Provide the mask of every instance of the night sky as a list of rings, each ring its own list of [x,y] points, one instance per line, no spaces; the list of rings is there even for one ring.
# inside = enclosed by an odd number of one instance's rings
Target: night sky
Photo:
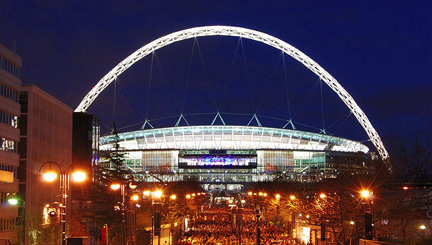
[[[118,1],[18,1],[0,0],[0,42],[13,50],[15,39],[16,53],[24,59],[21,75],[24,84],[34,84],[74,109],[95,84],[118,63],[145,44],[170,33],[188,28],[211,25],[225,25],[243,27],[263,32],[283,40],[303,52],[327,70],[350,94],[367,115],[385,143],[394,135],[410,146],[417,138],[424,147],[432,148],[432,1],[423,0],[413,1],[213,1]],[[264,126],[283,127],[287,119],[292,118],[298,129],[315,132],[324,127],[329,134],[361,141],[370,146],[367,135],[348,109],[329,87],[293,58],[273,48],[254,41],[232,37],[200,37],[179,42],[158,50],[153,57],[147,56],[120,76],[116,85],[111,84],[87,110],[102,119],[102,133],[108,133],[114,119],[122,131],[138,129],[147,117],[155,127],[173,126],[178,118],[174,116],[184,113],[188,122],[195,125],[210,124],[215,114],[195,116],[190,114],[214,113],[220,111],[227,124],[247,124],[255,112]],[[244,114],[235,116],[230,113]]]

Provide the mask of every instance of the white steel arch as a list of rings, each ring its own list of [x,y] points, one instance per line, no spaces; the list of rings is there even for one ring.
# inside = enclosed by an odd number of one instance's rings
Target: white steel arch
[[[192,28],[172,33],[157,39],[142,47],[130,55],[122,61],[103,77],[90,91],[84,98],[74,112],[85,112],[98,95],[113,81],[136,62],[155,51],[172,43],[192,38],[206,36],[231,36],[240,37],[257,41],[266,44],[282,51],[300,62],[314,73],[330,87],[341,99],[351,111],[362,126],[377,149],[382,159],[387,160],[389,155],[382,142],[379,135],[370,122],[368,118],[351,96],[339,83],[336,79],[332,76],[317,63],[309,57],[291,45],[279,39],[268,34],[245,28],[228,26],[206,26],[200,27]],[[387,166],[390,170],[392,166]]]

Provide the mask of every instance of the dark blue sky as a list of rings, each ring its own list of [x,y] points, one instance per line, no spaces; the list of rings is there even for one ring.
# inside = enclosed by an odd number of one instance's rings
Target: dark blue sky
[[[110,70],[123,59],[142,46],[166,34],[193,27],[209,25],[226,25],[244,27],[267,33],[283,40],[299,49],[318,63],[338,80],[364,111],[385,142],[394,134],[411,145],[416,139],[431,149],[432,129],[432,1],[213,1],[104,1],[12,1],[0,0],[0,41],[11,49],[16,39],[16,52],[23,58],[22,81],[37,85],[74,109],[90,89]],[[171,45],[157,52],[151,69],[151,57],[146,57],[120,76],[117,92],[115,119],[121,127],[142,121],[146,118],[154,119],[173,115],[220,111],[262,115],[287,119],[295,114],[293,120],[319,128],[323,126],[336,135],[362,141],[368,137],[352,115],[342,124],[348,110],[327,86],[323,85],[324,120],[322,120],[320,85],[317,77],[289,56],[285,56],[285,78],[280,53],[273,48],[248,40],[237,46],[239,38],[211,38],[198,38],[193,50],[194,39]],[[90,108],[89,112],[101,117],[106,126],[112,121],[114,85],[111,85]],[[247,124],[249,116],[233,118],[226,114],[226,123]],[[209,124],[214,116],[190,118],[193,124]],[[262,117],[263,126],[284,126],[284,121],[267,121]],[[298,124],[300,129],[316,132],[313,128],[303,128]],[[175,125],[176,117],[165,125]],[[155,126],[165,126],[162,122],[154,121]],[[287,102],[287,80],[290,107]]]

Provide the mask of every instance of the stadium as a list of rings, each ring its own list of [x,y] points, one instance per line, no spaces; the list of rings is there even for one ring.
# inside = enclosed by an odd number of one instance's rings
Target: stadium
[[[121,62],[99,81],[80,103],[75,112],[85,112],[100,93],[121,74],[139,60],[157,50],[172,43],[201,36],[233,36],[257,41],[278,49],[295,59],[315,74],[333,90],[350,110],[365,131],[377,150],[378,154],[369,151],[369,147],[357,141],[325,134],[325,132],[317,133],[297,130],[293,125],[292,129],[283,128],[263,127],[256,118],[258,126],[226,125],[218,111],[210,126],[180,126],[144,129],[100,137],[100,151],[113,151],[117,143],[121,151],[125,153],[127,168],[136,173],[135,176],[141,181],[149,182],[194,180],[200,182],[206,190],[242,190],[245,183],[280,180],[317,182],[327,178],[335,178],[339,173],[352,174],[368,174],[374,171],[373,162],[379,158],[386,160],[389,156],[378,134],[363,111],[338,81],[314,61],[297,49],[281,40],[264,33],[244,28],[224,26],[208,26],[188,29],[164,36],[140,48]],[[221,119],[222,125],[213,125],[217,118]]]
[[[373,170],[370,166],[372,158],[367,147],[361,143],[346,139],[321,134],[285,129],[244,126],[200,126],[178,127],[142,130],[118,134],[118,138],[112,135],[101,137],[100,150],[105,151],[113,151],[113,144],[118,143],[125,154],[127,165],[140,176],[141,180],[146,182],[193,180],[200,182],[206,190],[224,189],[233,190],[241,190],[242,185],[249,182],[270,181],[280,178],[293,181],[319,181],[325,178],[334,178],[339,173],[366,174]]]

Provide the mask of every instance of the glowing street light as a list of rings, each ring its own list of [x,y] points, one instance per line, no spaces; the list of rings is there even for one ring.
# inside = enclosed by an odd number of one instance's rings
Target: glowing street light
[[[370,192],[367,190],[362,190],[361,192],[361,196],[364,198],[368,198],[370,196]]]
[[[8,203],[11,205],[17,205],[18,201],[18,199],[14,198],[10,198],[9,200],[8,198]]]
[[[50,182],[54,181],[57,177],[57,173],[53,171],[49,171],[43,174],[44,181],[45,180],[49,182]]]
[[[121,185],[118,183],[114,183],[110,185],[110,187],[112,190],[116,190],[120,189]]]
[[[153,194],[153,196],[157,198],[161,198],[163,194],[164,193],[160,190],[156,190]]]
[[[129,188],[133,190],[137,188],[137,186],[138,186],[135,182],[131,181],[128,186],[129,186]]]
[[[81,182],[83,182],[86,178],[86,173],[82,171],[77,171],[73,173],[72,172],[72,177],[74,181]]]

